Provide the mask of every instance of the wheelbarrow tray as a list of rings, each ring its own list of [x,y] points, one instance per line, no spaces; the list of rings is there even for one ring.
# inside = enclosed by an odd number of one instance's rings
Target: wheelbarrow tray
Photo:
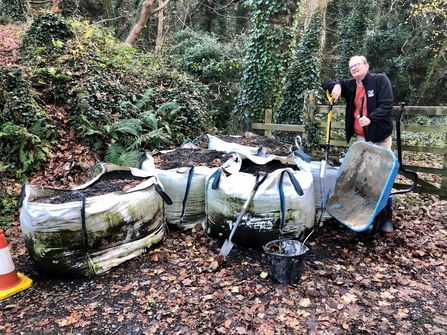
[[[385,206],[390,195],[394,182],[399,170],[399,163],[395,155],[391,150],[365,142],[356,142],[349,149],[340,167],[336,178],[330,187],[326,196],[326,211],[334,218],[354,231],[359,232],[366,230],[373,223],[374,219]]]

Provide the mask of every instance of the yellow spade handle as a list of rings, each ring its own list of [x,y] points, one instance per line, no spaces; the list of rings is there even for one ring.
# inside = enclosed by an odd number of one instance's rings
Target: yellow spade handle
[[[332,118],[332,108],[334,101],[334,99],[329,92],[329,90],[326,90],[326,95],[329,102],[329,107],[327,123],[326,128],[326,143],[328,144],[330,140],[330,134]]]

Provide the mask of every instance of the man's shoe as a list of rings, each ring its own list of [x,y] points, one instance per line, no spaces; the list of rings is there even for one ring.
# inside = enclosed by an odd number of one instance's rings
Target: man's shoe
[[[381,227],[381,235],[385,237],[392,237],[394,234],[394,229],[392,221],[392,207],[388,205],[385,207],[387,213],[386,218]]]

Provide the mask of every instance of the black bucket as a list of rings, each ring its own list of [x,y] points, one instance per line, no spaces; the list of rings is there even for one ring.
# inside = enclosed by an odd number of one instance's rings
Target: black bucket
[[[264,250],[266,253],[268,258],[270,269],[270,274],[275,281],[286,285],[298,283],[301,277],[303,266],[303,259],[304,255],[309,249],[302,243],[296,240],[289,240],[284,239],[280,240],[271,241],[264,246]]]

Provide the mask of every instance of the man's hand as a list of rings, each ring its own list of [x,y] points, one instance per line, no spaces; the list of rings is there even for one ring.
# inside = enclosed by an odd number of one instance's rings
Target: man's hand
[[[341,94],[341,86],[340,84],[336,84],[333,88],[331,94],[331,95],[334,99],[334,103],[336,101],[340,98]]]
[[[369,125],[370,123],[371,125],[371,121],[368,117],[364,116],[362,117],[360,117],[359,120],[360,126],[364,127]]]

